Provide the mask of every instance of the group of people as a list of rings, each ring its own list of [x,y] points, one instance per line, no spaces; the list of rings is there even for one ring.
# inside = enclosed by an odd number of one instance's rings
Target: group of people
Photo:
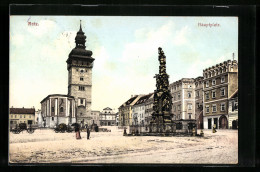
[[[77,139],[81,139],[80,131],[80,127],[79,126],[75,126],[76,138]],[[90,137],[90,128],[87,126],[86,125],[87,131],[87,139],[91,138]]]

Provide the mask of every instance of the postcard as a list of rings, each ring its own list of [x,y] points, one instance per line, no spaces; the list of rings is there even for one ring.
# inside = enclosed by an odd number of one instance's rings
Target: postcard
[[[38,164],[51,163],[88,164],[238,164],[238,17],[150,16],[78,16],[10,15],[10,32],[9,121],[9,164]]]

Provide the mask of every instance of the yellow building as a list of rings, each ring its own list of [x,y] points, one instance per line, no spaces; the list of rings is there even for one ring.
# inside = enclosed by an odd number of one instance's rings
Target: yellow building
[[[140,96],[134,95],[136,96],[133,96],[127,101],[119,107],[119,125],[122,126],[129,126],[133,124],[132,108],[135,103],[139,100],[139,98],[143,96],[144,95],[138,95]]]
[[[35,124],[35,108],[10,108],[9,115],[9,117],[10,125],[14,124],[25,123],[28,125],[29,124]]]

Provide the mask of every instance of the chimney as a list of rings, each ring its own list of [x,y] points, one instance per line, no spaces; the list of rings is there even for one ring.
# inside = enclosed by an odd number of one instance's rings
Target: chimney
[[[233,59],[234,62],[235,55],[234,52],[232,55]]]

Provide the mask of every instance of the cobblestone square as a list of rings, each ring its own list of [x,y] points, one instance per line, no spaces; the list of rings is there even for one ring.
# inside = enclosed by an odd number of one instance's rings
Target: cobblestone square
[[[238,130],[218,130],[215,134],[210,130],[203,130],[205,135],[204,137],[167,137],[145,136],[123,136],[123,130],[114,126],[112,127],[106,127],[112,131],[110,132],[91,132],[90,136],[90,140],[87,140],[86,132],[81,132],[82,140],[76,140],[75,133],[56,133],[50,129],[38,129],[32,134],[30,134],[25,131],[19,134],[10,133],[9,144],[9,163],[67,163],[98,164],[105,164],[136,163],[145,164],[145,163],[168,164],[234,164],[238,163]]]

